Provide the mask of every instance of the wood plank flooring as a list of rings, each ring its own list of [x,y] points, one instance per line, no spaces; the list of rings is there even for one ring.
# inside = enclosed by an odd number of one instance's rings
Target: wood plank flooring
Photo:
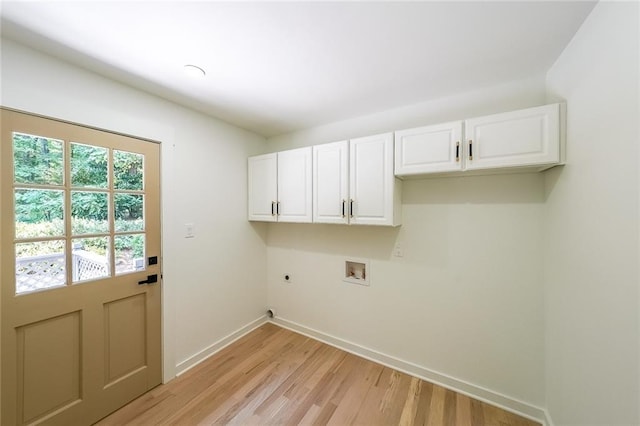
[[[226,424],[249,425],[414,425],[533,426],[539,424],[468,397],[364,359],[272,324],[265,324],[166,385],[157,387],[101,421],[97,425],[213,425]]]

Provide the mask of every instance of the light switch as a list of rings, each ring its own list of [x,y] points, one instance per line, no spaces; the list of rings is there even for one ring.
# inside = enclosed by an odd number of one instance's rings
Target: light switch
[[[195,227],[193,223],[186,223],[185,226],[185,238],[194,238],[195,236]]]

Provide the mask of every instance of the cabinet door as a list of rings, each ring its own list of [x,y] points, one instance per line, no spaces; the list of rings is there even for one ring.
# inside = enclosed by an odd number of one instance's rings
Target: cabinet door
[[[393,133],[384,134],[350,140],[350,174],[349,178],[350,186],[350,200],[352,200],[352,215],[350,222],[354,224],[388,225],[392,226],[397,225],[394,215],[395,202],[399,200],[394,192],[395,184],[393,154]]]
[[[277,153],[278,157],[277,187],[278,197],[278,222],[312,222],[312,148],[309,147],[285,151]]]
[[[401,176],[462,170],[462,121],[453,122],[417,128],[399,131],[395,132],[395,174]]]
[[[248,162],[248,220],[253,221],[262,221],[275,222],[277,218],[275,210],[275,204],[277,201],[277,154],[273,153],[259,156],[249,157]]]
[[[313,222],[322,223],[348,223],[348,150],[348,141],[343,141],[313,146]]]
[[[465,165],[466,170],[552,164],[560,162],[560,108],[559,104],[543,106],[466,120],[465,125],[465,151],[467,158]]]

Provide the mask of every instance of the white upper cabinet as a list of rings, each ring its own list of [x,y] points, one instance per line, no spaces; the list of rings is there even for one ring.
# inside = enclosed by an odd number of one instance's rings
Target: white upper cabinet
[[[401,225],[401,182],[396,176],[406,177],[451,174],[483,174],[516,169],[525,171],[542,170],[564,162],[565,104],[552,104],[543,106],[470,119],[404,130],[292,150],[252,157],[248,161],[248,219],[254,221],[352,224],[394,226]]]
[[[392,132],[378,135],[354,139],[350,140],[349,167],[349,183],[350,193],[348,209],[350,223],[356,224],[398,226],[401,222],[401,182],[394,177],[394,159],[393,136]]]
[[[348,208],[349,199],[348,172],[349,168],[348,155],[348,140],[326,144],[313,146],[313,222],[324,223],[333,223],[344,224],[349,223]]]
[[[312,151],[311,147],[292,150],[284,151],[277,153],[278,157],[278,168],[277,189],[278,195],[277,216],[279,222],[312,222]]]
[[[277,195],[277,153],[249,157],[248,162],[248,219],[251,221],[266,221],[273,222],[277,221],[276,211]]]
[[[313,221],[318,223],[358,224],[369,225],[398,226],[401,222],[401,182],[395,178],[393,170],[393,135],[391,133],[314,146],[313,151],[314,176],[313,183],[314,192]]]
[[[395,178],[393,164],[393,133],[380,135],[251,157],[248,161],[248,217],[250,221],[324,223],[399,226],[401,221],[401,181]]]
[[[248,160],[248,219],[253,221],[284,222],[312,222],[312,152],[310,147],[251,157]]]
[[[395,174],[400,175],[461,171],[463,166],[462,155],[462,135],[463,121],[453,122],[405,130],[395,132]]]
[[[560,155],[560,104],[553,104],[544,106],[476,118],[465,121],[465,150],[467,157],[465,168],[469,170],[510,167],[537,166],[558,164],[561,160]]]
[[[395,132],[395,173],[399,176],[424,175],[435,173],[445,173],[481,170],[519,168],[526,170],[541,170],[563,163],[563,125],[564,115],[563,104],[552,104],[543,106],[448,123],[400,131]]]

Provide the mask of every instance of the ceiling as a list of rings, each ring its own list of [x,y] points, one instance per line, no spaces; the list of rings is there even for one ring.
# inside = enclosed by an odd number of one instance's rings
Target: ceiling
[[[2,35],[103,75],[217,117],[267,137],[425,101],[509,81],[542,75],[555,61],[593,7],[595,2],[568,1],[540,2],[269,2],[155,1],[1,1]],[[205,78],[189,79],[183,71],[184,64],[194,64],[206,70]]]

